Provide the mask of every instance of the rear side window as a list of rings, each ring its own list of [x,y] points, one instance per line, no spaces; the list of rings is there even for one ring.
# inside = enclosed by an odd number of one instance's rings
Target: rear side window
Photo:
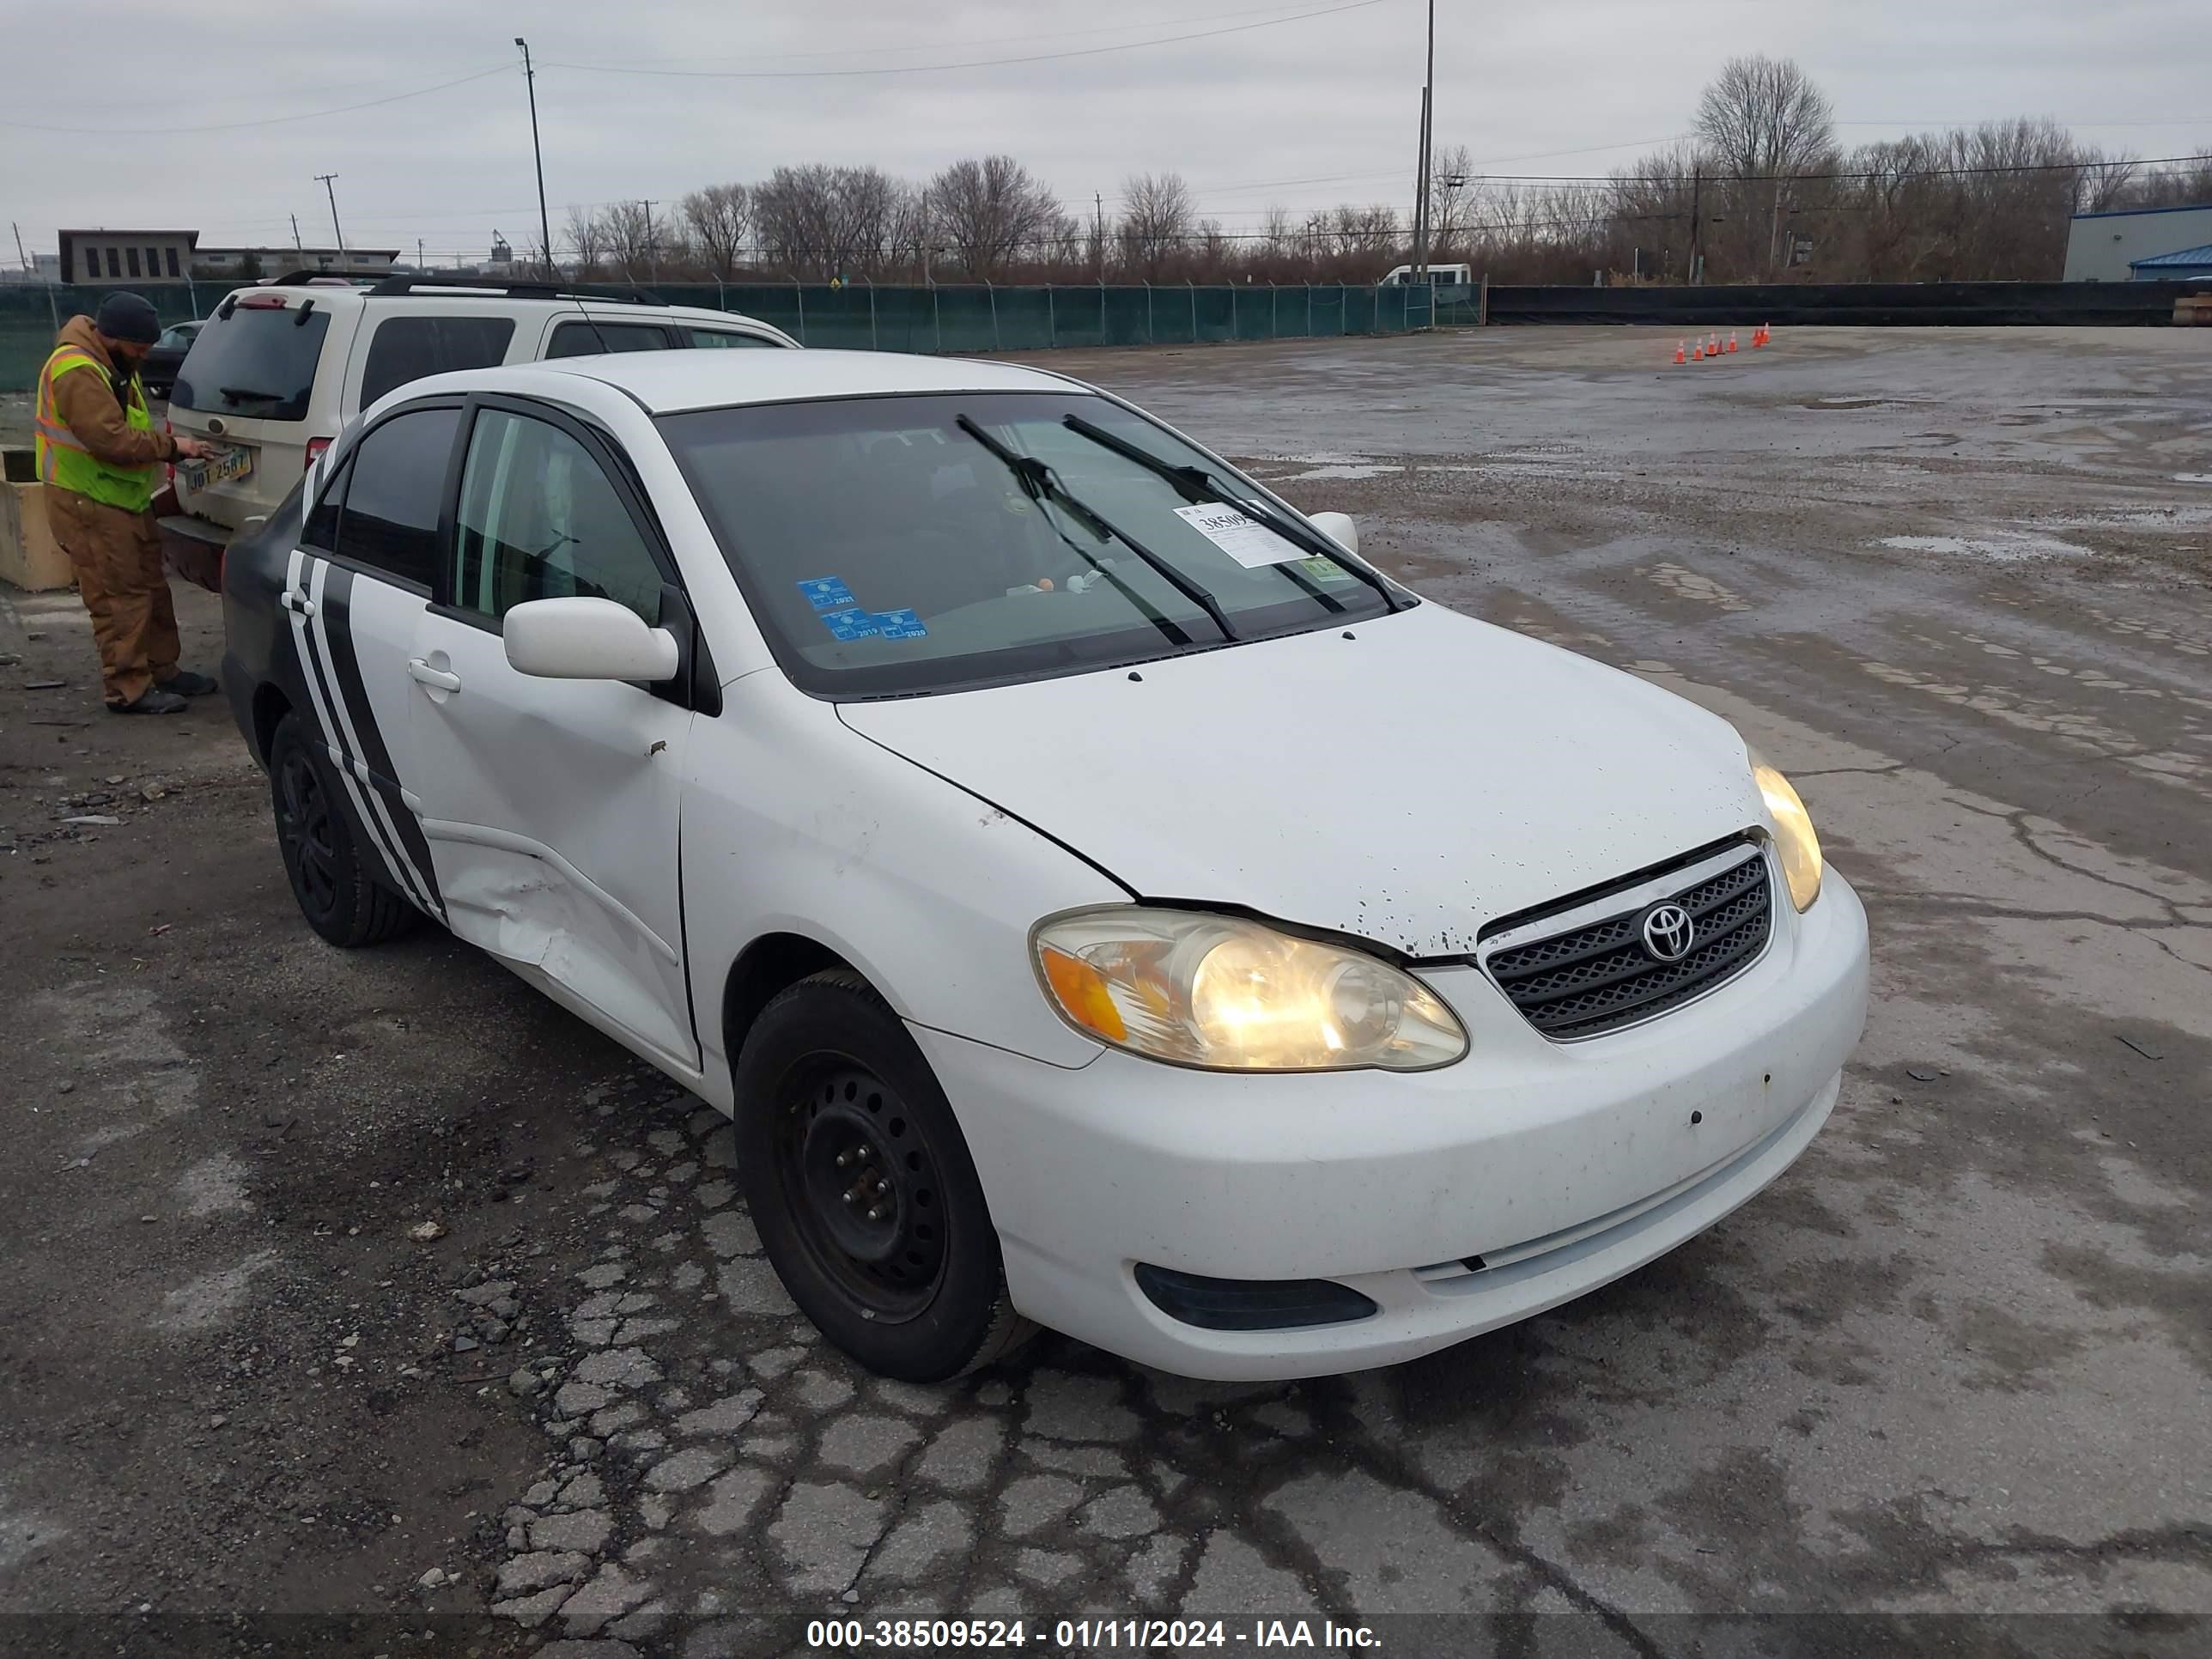
[[[731,349],[759,348],[781,349],[779,342],[764,337],[731,331],[692,327],[679,327],[678,332],[689,347],[695,349]]]
[[[588,355],[668,349],[671,343],[667,331],[655,325],[578,319],[560,323],[555,329],[547,357],[562,358]]]
[[[504,359],[514,327],[513,319],[492,317],[404,317],[384,318],[374,329],[364,368],[360,401],[364,409],[396,387],[434,374],[496,365]]]
[[[219,311],[198,331],[179,371],[170,402],[173,408],[244,418],[297,422],[306,418],[331,318],[325,311],[238,305]]]
[[[438,560],[440,508],[459,417],[457,409],[431,409],[404,412],[382,422],[365,435],[351,455],[334,550],[342,556],[428,590]]]

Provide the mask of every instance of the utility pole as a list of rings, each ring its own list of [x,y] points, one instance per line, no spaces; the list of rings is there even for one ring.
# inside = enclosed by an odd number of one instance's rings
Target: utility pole
[[[25,252],[19,225],[11,221],[11,230],[14,234],[20,262],[23,269],[27,272],[32,270],[32,263]]]
[[[650,282],[657,284],[657,247],[652,227],[651,210],[656,202],[648,199],[642,202],[644,215],[644,225]]]
[[[295,252],[303,252],[303,244],[296,215],[295,212],[289,216],[295,235]]]
[[[1429,290],[1431,313],[1433,308],[1433,290],[1428,278],[1429,193],[1431,172],[1435,3],[1430,0],[1427,8],[1427,38],[1420,121],[1420,151],[1417,178],[1417,197],[1415,212],[1414,281]]]
[[[1105,246],[1103,235],[1103,192],[1094,192],[1094,206],[1095,210],[1094,234],[1098,283],[1104,286],[1105,266]]]
[[[423,252],[424,243],[423,239],[418,237],[417,246],[418,249],[417,268],[422,268],[425,264]]]
[[[1690,241],[1688,281],[1692,286],[1700,283],[1702,276],[1702,212],[1701,206],[1702,187],[1702,170],[1700,162],[1693,167],[1693,192]]]
[[[547,278],[550,282],[555,278],[554,260],[546,204],[538,125],[534,94],[534,70],[526,40],[521,37],[514,37],[514,44],[522,50],[528,93],[541,219],[542,251],[545,260]]]
[[[330,204],[341,264],[343,264],[345,248],[335,201],[334,184],[335,173],[314,176],[318,181],[325,183]]]

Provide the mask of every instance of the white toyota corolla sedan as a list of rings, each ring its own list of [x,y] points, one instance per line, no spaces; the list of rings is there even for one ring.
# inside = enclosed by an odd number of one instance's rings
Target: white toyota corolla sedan
[[[769,1255],[798,1305],[862,1364],[908,1380],[943,1379],[1004,1353],[1034,1322],[1170,1370],[1215,1378],[1291,1377],[1391,1364],[1539,1312],[1628,1273],[1711,1225],[1782,1174],[1828,1117],[1867,1006],[1866,921],[1789,784],[1719,718],[1614,670],[1423,601],[1360,561],[1349,520],[1301,514],[1219,458],[1115,398],[1051,373],[986,362],[816,352],[632,354],[489,369],[416,382],[376,404],[228,562],[226,686],[241,730],[268,771],[285,870],[308,923],[335,945],[364,945],[428,916],[732,1115],[743,1186]]]

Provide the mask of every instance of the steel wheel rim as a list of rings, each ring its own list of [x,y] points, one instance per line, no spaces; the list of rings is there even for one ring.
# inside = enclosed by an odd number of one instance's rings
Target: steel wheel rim
[[[779,1092],[773,1152],[777,1182],[801,1245],[825,1277],[871,1321],[893,1324],[909,1322],[928,1310],[946,1275],[948,1224],[938,1159],[920,1125],[895,1090],[860,1063],[842,1054],[819,1054],[792,1069]]]
[[[308,757],[296,749],[288,753],[280,766],[278,780],[281,804],[278,828],[288,865],[295,873],[301,900],[313,914],[329,915],[337,898],[337,852],[328,800]]]

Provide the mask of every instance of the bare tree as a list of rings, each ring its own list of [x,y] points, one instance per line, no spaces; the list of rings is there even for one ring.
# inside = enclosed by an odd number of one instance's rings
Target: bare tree
[[[1123,197],[1125,205],[1120,225],[1125,261],[1131,269],[1148,280],[1158,275],[1190,234],[1194,211],[1192,192],[1178,173],[1133,174],[1125,181]]]
[[[937,173],[927,188],[927,204],[939,231],[966,276],[986,280],[997,276],[1017,254],[1056,228],[1061,216],[1060,202],[1050,190],[1011,155],[997,155],[957,161]]]
[[[894,208],[910,190],[878,168],[813,165],[777,167],[768,181],[753,188],[752,205],[758,240],[771,263],[793,273],[817,277],[872,273],[884,262]]]
[[[1476,183],[1473,156],[1467,145],[1432,151],[1430,180],[1430,252],[1432,258],[1462,248],[1467,236]]]
[[[751,222],[751,194],[744,184],[732,183],[705,187],[684,196],[679,206],[695,239],[702,258],[713,274],[726,279],[733,274]]]
[[[609,260],[619,267],[627,281],[638,282],[645,280],[657,263],[659,223],[656,222],[643,201],[613,203],[605,209],[600,219],[601,232]]]
[[[580,280],[594,275],[606,248],[604,228],[598,216],[584,207],[572,204],[568,209],[565,228],[566,238],[574,252],[576,274]]]
[[[1720,175],[1718,198],[1725,205],[1726,243],[1748,273],[1770,278],[1784,260],[1780,243],[1784,208],[1796,205],[1791,181],[1826,168],[1834,156],[1834,122],[1830,102],[1795,62],[1756,55],[1731,58],[1702,93],[1693,125],[1705,155]]]

